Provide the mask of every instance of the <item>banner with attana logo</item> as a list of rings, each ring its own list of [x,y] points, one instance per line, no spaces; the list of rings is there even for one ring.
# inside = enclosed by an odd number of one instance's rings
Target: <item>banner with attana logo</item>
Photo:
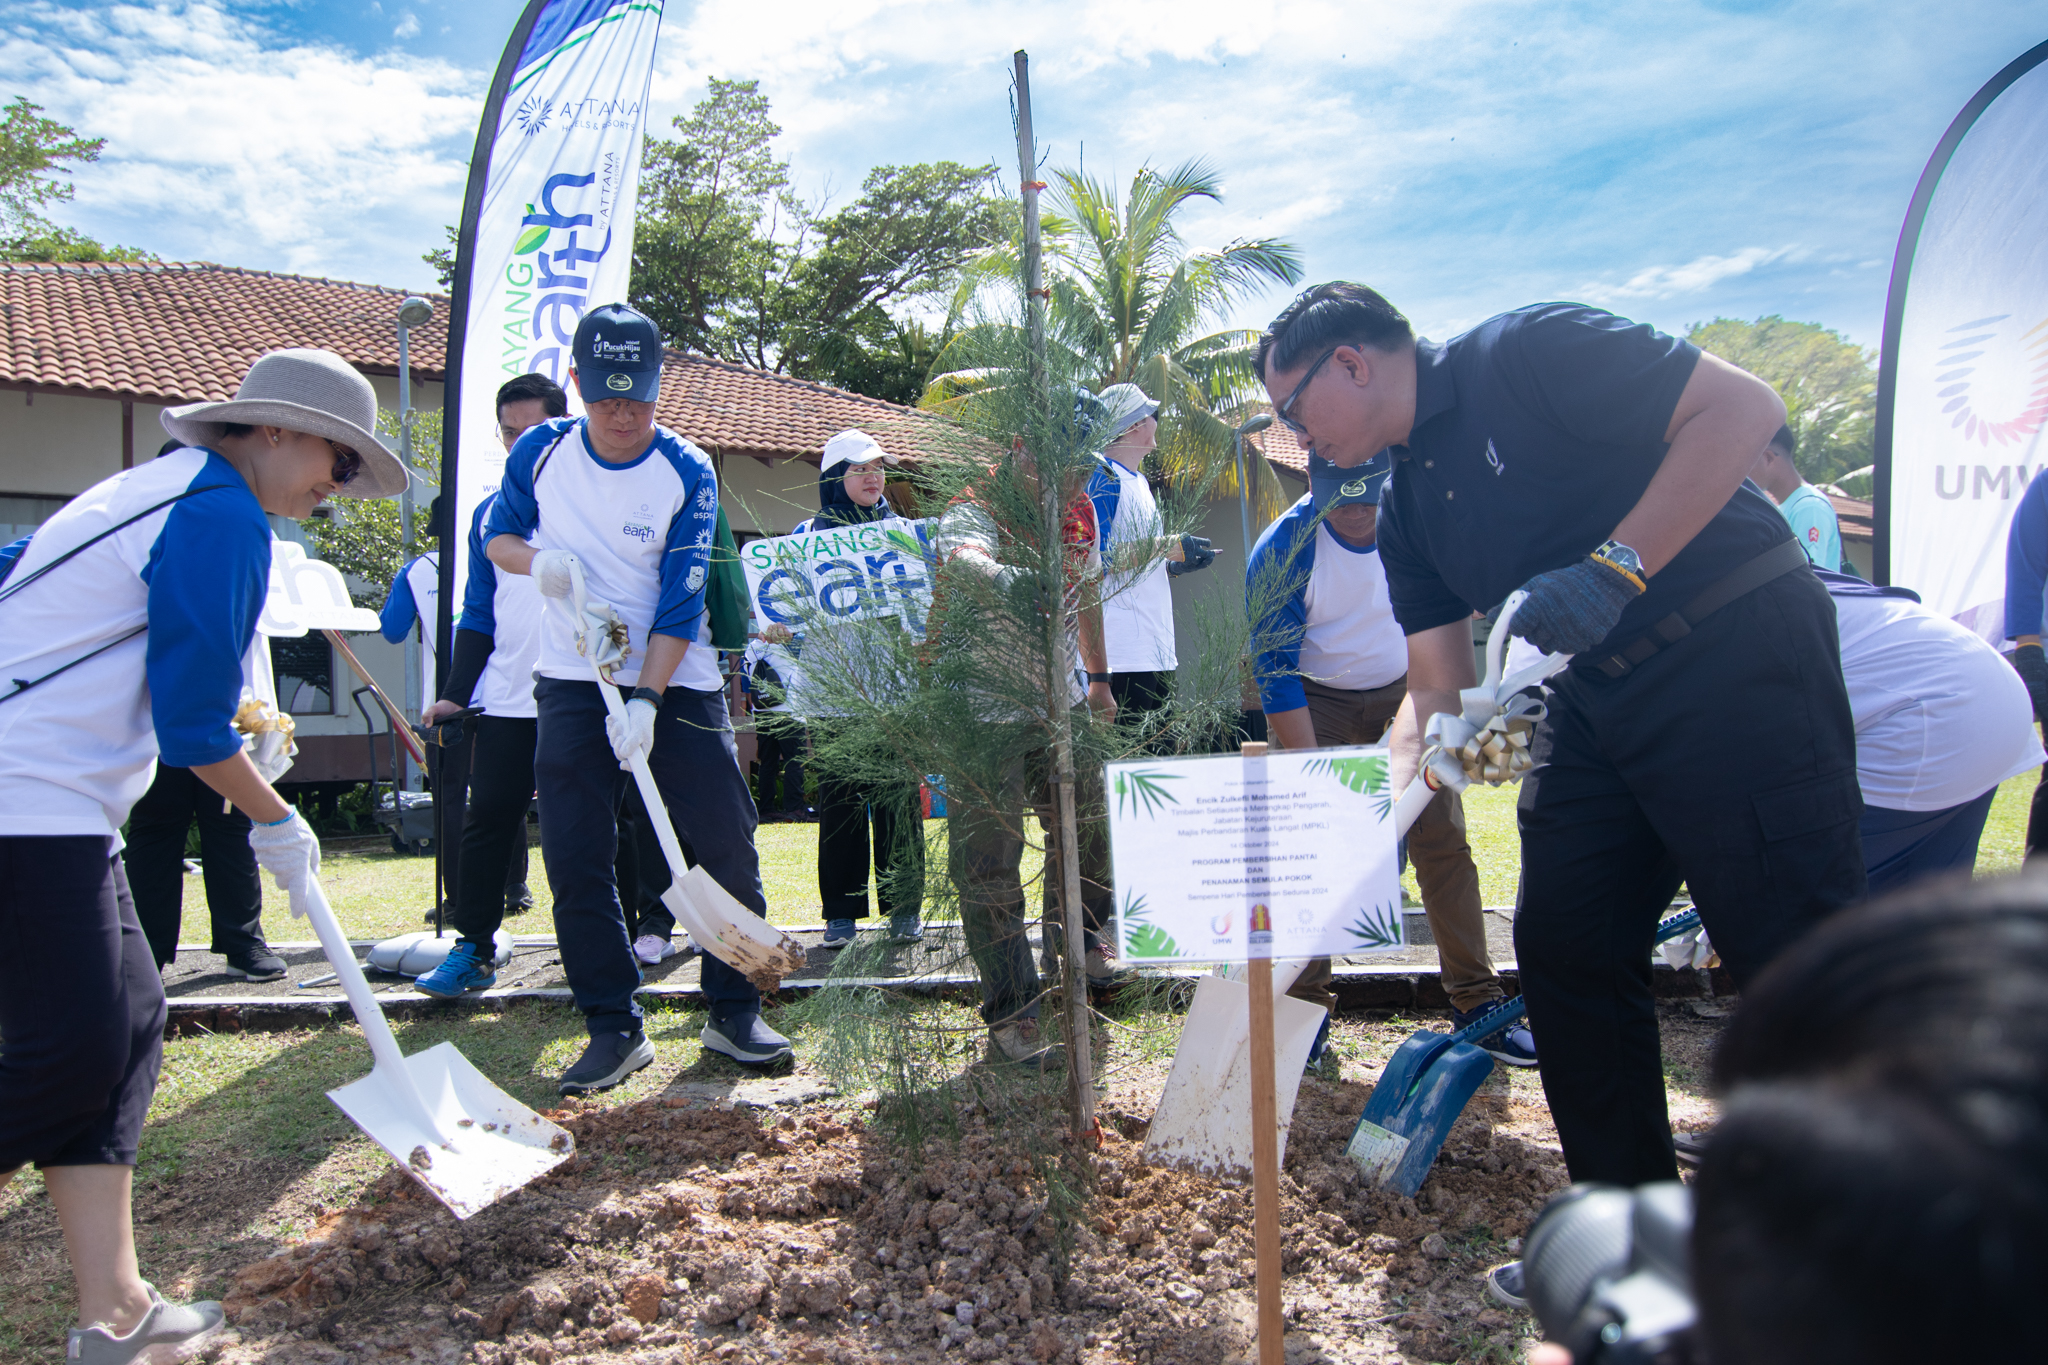
[[[1927,605],[1997,643],[2004,637],[2006,535],[2021,497],[2048,457],[2048,183],[2042,152],[2048,140],[2048,43],[2002,70],[1954,122],[1923,176],[1902,234],[1883,344],[1877,447],[1879,578],[1919,591]]]
[[[497,436],[495,394],[504,381],[525,373],[545,374],[568,390],[571,414],[583,409],[569,375],[571,342],[579,319],[590,307],[627,300],[645,112],[662,9],[661,0],[532,0],[501,63],[472,166],[463,230],[467,271],[456,281],[450,339],[459,345],[459,384],[448,426],[458,441],[453,542],[462,545],[475,508],[501,481],[507,454]],[[466,556],[457,552],[443,564],[454,585],[444,601],[460,604]]]

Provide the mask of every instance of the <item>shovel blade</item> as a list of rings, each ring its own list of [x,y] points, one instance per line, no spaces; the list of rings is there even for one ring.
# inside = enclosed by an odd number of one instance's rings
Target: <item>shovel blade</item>
[[[1410,1198],[1420,1190],[1443,1144],[1468,1101],[1493,1070],[1493,1057],[1472,1045],[1459,1043],[1442,1049],[1427,1066],[1411,1094],[1405,1084],[1398,1089],[1403,1097],[1393,1110],[1378,1119],[1362,1117],[1346,1150],[1376,1184]],[[1390,1082],[1384,1072],[1373,1097]],[[1421,1042],[1419,1034],[1403,1047]]]
[[[451,1043],[445,1042],[403,1059],[411,1084],[434,1118],[435,1128],[424,1127],[401,1088],[379,1070],[354,1083],[329,1092],[329,1097],[376,1143],[459,1219],[465,1219],[575,1156],[574,1138],[565,1130],[519,1102],[478,1072]]]
[[[1413,1033],[1410,1039],[1400,1045],[1384,1066],[1363,1113],[1363,1119],[1377,1125],[1386,1125],[1415,1090],[1431,1065],[1453,1043],[1449,1034],[1424,1030]]]
[[[700,948],[738,970],[764,992],[776,989],[784,976],[799,972],[807,963],[803,946],[731,896],[701,865],[693,867],[671,884],[663,899]]]
[[[1174,1063],[1148,1131],[1145,1154],[1147,1162],[1246,1184],[1252,1176],[1249,985],[1213,975],[1201,979],[1186,1019]],[[1275,1065],[1277,1112],[1281,1117],[1278,1152],[1284,1161],[1289,1124],[1307,1059],[1327,1011],[1321,1007],[1283,995],[1275,998]]]

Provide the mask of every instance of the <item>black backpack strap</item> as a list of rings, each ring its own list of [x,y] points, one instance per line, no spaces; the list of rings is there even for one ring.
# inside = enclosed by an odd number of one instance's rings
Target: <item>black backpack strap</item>
[[[0,593],[0,602],[5,602],[51,571],[98,543],[172,504],[202,493],[235,487],[224,483],[188,489],[153,505],[90,538],[37,569],[22,580]]]

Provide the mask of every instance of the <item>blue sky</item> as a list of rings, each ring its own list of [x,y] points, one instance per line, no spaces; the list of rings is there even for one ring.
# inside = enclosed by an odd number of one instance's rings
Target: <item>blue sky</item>
[[[1374,283],[1438,338],[1526,301],[1581,298],[1676,330],[1703,318],[1783,313],[1876,345],[1898,228],[1914,183],[1942,130],[1985,79],[2048,33],[2030,6],[1981,0],[1872,4],[1670,0],[1577,4],[1442,0],[1426,5],[1350,0],[1092,0],[1088,3],[799,0],[777,4],[669,0],[654,85],[653,129],[702,98],[706,77],[759,78],[785,131],[780,144],[806,197],[844,203],[873,164],[941,159],[1001,163],[1016,184],[1007,99],[1009,53],[1029,49],[1039,135],[1050,161],[1125,180],[1140,166],[1204,157],[1222,172],[1227,198],[1189,214],[1186,235],[1200,248],[1247,236],[1282,236],[1302,248],[1310,280],[1347,277]],[[162,255],[408,286],[431,283],[418,257],[456,216],[484,88],[518,8],[511,0],[345,0],[91,5],[15,0],[0,19],[5,98],[20,94],[110,146],[57,217],[91,234]],[[1286,301],[1282,290],[1245,300],[1229,321],[1260,326]]]

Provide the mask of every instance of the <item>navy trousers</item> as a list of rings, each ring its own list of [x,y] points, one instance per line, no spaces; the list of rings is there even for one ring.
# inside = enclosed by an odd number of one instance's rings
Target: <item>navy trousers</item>
[[[0,1044],[0,1172],[33,1160],[40,1166],[134,1165],[161,1063],[167,1004],[151,948],[135,914],[123,868],[106,836],[0,836]]]
[[[1735,984],[1743,988],[1775,955],[1828,915],[1865,895],[1853,724],[1841,670],[1832,602],[1815,576],[1802,569],[1779,577],[1705,618],[1689,634],[1619,680],[1576,665],[1555,679],[1518,806],[1525,880],[1514,935],[1529,1019],[1542,1054],[1542,1080],[1572,1179],[1630,1185],[1676,1178],[1650,973],[1655,925],[1683,879]]]
[[[1967,875],[1974,867],[1981,833],[1997,791],[1995,786],[1974,799],[1943,810],[1918,812],[1866,806],[1859,823],[1869,894],[1874,898],[1927,877],[1958,870]]]
[[[642,1012],[633,995],[640,979],[614,874],[621,789],[633,780],[618,764],[605,730],[606,709],[596,683],[540,677],[534,685],[539,724],[536,763],[542,846],[554,899],[555,927],[569,986],[591,1034],[639,1029]],[[741,903],[766,918],[755,840],[756,812],[742,775],[722,692],[667,688],[657,721],[650,765],[680,840],[690,845],[710,876]],[[702,966],[702,988],[715,1020],[759,1010],[759,992],[742,974],[707,953]]]

